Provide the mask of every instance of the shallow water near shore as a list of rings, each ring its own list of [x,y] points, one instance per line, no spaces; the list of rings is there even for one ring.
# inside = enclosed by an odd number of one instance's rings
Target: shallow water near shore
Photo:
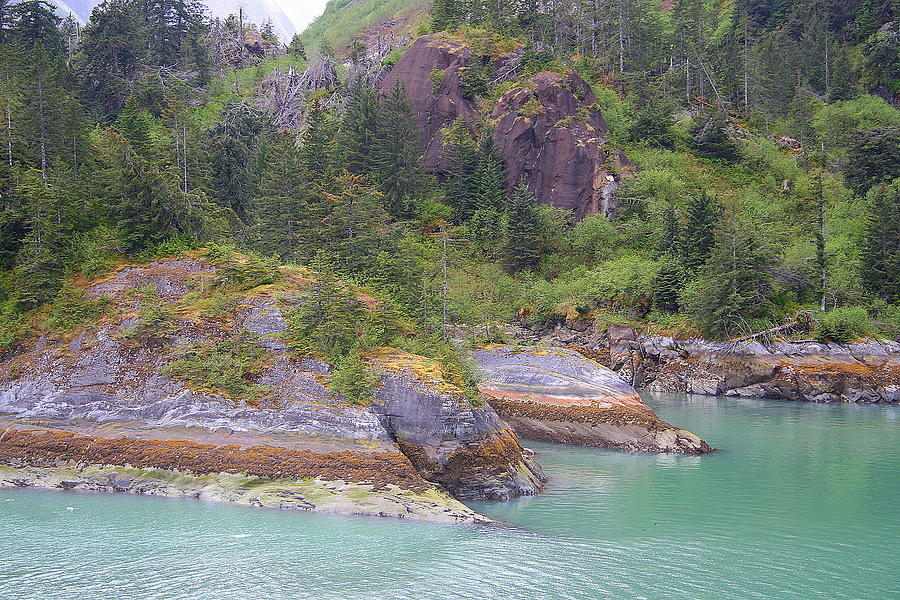
[[[255,509],[214,503],[123,495],[0,489],[0,596],[9,599],[306,599],[454,599],[723,598],[900,598],[900,576],[895,563],[900,544],[900,406],[819,405],[743,399],[652,395],[644,398],[665,419],[702,436],[720,451],[700,457],[642,455],[528,442],[552,479],[545,494],[505,503],[471,504],[477,511],[512,524],[505,528],[455,526]]]

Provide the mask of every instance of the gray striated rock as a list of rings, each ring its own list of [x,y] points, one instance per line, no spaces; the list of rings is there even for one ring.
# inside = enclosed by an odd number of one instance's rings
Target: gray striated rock
[[[566,343],[580,346],[637,388],[660,392],[742,396],[818,402],[900,403],[900,343],[888,340],[872,340],[843,344],[811,342],[712,342],[700,339],[679,340],[658,336],[640,336],[611,327],[607,332],[591,331],[580,332],[566,328],[562,334],[555,331],[538,336],[545,343]]]
[[[480,389],[501,417],[522,437],[545,441],[636,451],[698,454],[712,451],[711,447],[698,436],[662,421],[651,408],[643,404],[636,391],[610,370],[572,350],[560,348],[499,346],[476,350],[474,357],[481,370]]]

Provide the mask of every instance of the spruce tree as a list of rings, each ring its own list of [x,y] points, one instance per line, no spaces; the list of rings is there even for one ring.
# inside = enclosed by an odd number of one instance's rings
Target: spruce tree
[[[882,183],[889,183],[900,175],[900,127],[888,127],[858,132],[852,139],[844,172],[848,186],[858,194],[862,196],[874,185]]]
[[[715,242],[703,272],[688,301],[693,318],[705,335],[716,337],[732,337],[758,327],[756,320],[771,316],[772,303],[769,297],[773,282],[767,267],[772,263],[772,256],[759,242],[751,227],[733,214],[722,219],[715,233]]]
[[[27,232],[22,241],[22,246],[18,251],[15,262],[16,290],[16,300],[24,309],[33,308],[54,297],[60,288],[64,273],[64,260],[63,251],[65,239],[61,222],[61,199],[48,187],[39,169],[29,169],[22,176],[16,188],[16,195],[21,198],[23,222]]]
[[[152,142],[149,119],[144,110],[140,107],[136,98],[132,96],[127,100],[124,108],[118,117],[118,127],[122,134],[129,142],[133,150],[144,158],[152,158]]]
[[[375,148],[379,137],[379,99],[375,90],[358,79],[352,87],[342,125],[342,147],[344,151],[344,166],[351,173],[356,175],[369,176],[376,172],[377,168]]]
[[[474,189],[473,197],[475,209],[470,217],[470,225],[476,241],[485,249],[494,248],[504,232],[504,219],[507,207],[506,174],[504,163],[491,131],[487,131],[482,139],[479,148],[478,164],[473,177]]]
[[[694,272],[706,262],[713,245],[715,227],[719,217],[720,211],[716,198],[703,191],[699,196],[692,197],[687,204],[687,214],[683,230],[680,239],[680,246],[683,266],[690,272]]]
[[[447,175],[446,195],[447,201],[454,209],[458,218],[465,219],[470,217],[475,208],[475,197],[476,189],[475,176],[479,162],[479,152],[478,145],[464,122],[458,120],[448,129],[447,138],[449,143],[448,152],[449,167]]]
[[[337,139],[338,124],[331,113],[323,107],[320,102],[314,101],[308,110],[306,117],[306,128],[301,137],[301,158],[303,165],[313,181],[325,186],[333,179],[340,165],[337,154]]]
[[[354,275],[365,274],[374,264],[373,258],[383,250],[391,246],[390,218],[384,208],[384,201],[381,193],[368,185],[363,177],[346,172],[335,181],[333,192],[324,193],[330,205],[330,212],[324,220],[324,234],[329,252],[339,267],[346,272]]]
[[[679,216],[673,202],[666,211],[663,218],[663,224],[662,229],[659,233],[656,248],[656,257],[662,257],[667,256],[672,257],[676,257],[681,247],[681,224]]]
[[[889,185],[883,184],[873,187],[869,195],[870,211],[863,241],[862,270],[862,278],[867,290],[890,302],[900,303],[900,177]]]
[[[396,218],[415,215],[417,192],[421,192],[424,173],[421,160],[422,152],[416,123],[405,87],[398,81],[388,98],[384,101],[381,111],[381,124],[377,146],[376,164],[383,194],[388,212]]]
[[[510,197],[506,222],[505,244],[503,250],[503,257],[507,266],[511,271],[516,272],[536,267],[541,258],[543,247],[542,224],[536,198],[524,183],[519,183]]]
[[[681,266],[669,256],[662,263],[654,280],[654,297],[653,301],[654,307],[663,312],[672,313],[678,312],[680,305],[679,301],[684,284],[684,279]]]
[[[729,136],[727,130],[728,121],[724,115],[716,113],[694,128],[694,147],[698,155],[708,158],[724,160],[730,162],[738,161],[739,155],[737,144]]]

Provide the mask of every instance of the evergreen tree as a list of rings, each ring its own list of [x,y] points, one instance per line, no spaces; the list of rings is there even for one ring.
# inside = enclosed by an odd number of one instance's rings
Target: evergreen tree
[[[352,87],[342,125],[342,145],[344,152],[344,165],[349,172],[356,175],[369,176],[377,171],[376,155],[373,151],[379,138],[379,100],[375,89],[364,84],[361,80],[357,80]]]
[[[727,120],[723,115],[716,113],[694,128],[694,146],[697,153],[701,156],[709,158],[725,160],[731,162],[738,160],[739,156],[737,144],[729,136],[727,130]]]
[[[65,239],[61,221],[61,200],[47,185],[41,172],[35,169],[29,169],[23,175],[17,186],[17,196],[21,198],[23,210],[23,223],[27,232],[23,239],[22,246],[16,256],[15,272],[16,276],[16,300],[24,308],[33,308],[54,297],[60,288],[64,272],[64,258],[62,254]]]
[[[770,253],[761,246],[750,227],[732,214],[721,220],[715,234],[715,242],[703,273],[688,302],[693,317],[705,335],[716,337],[722,336],[731,337],[758,328],[758,324],[754,320],[766,318],[771,315],[772,303],[769,297],[772,285],[772,277],[767,270],[772,261]]]
[[[146,23],[148,59],[154,65],[171,66],[175,65],[186,66],[187,59],[192,58],[193,52],[185,52],[185,48],[198,45],[197,39],[205,32],[204,19],[204,6],[201,0],[143,0],[144,19]]]
[[[654,307],[661,311],[669,313],[677,313],[680,307],[679,301],[684,284],[684,279],[682,270],[679,264],[671,258],[667,258],[661,265],[654,280]]]
[[[399,81],[382,105],[380,134],[378,139],[376,164],[388,212],[395,217],[411,216],[416,213],[415,199],[422,186],[424,175],[421,158],[422,154],[416,123],[405,87]]]
[[[672,257],[677,256],[681,245],[681,224],[679,216],[674,204],[672,202],[664,215],[663,227],[659,234],[656,249],[656,255],[659,257],[668,256]]]
[[[50,3],[44,0],[21,0],[13,6],[15,23],[14,32],[19,43],[27,50],[33,50],[39,45],[53,58],[62,57],[64,44],[59,27],[62,21],[55,13],[55,7]]]
[[[513,192],[510,198],[506,223],[505,245],[503,249],[503,257],[507,266],[511,271],[516,272],[536,267],[540,260],[543,248],[542,224],[537,200],[525,184],[521,182]]]
[[[23,69],[22,86],[22,111],[20,121],[23,139],[28,147],[28,162],[39,168],[45,180],[49,177],[50,166],[60,150],[67,143],[60,135],[64,128],[63,121],[66,93],[63,83],[62,64],[60,59],[51,57],[39,41],[30,53]]]
[[[339,266],[349,274],[365,274],[374,264],[373,258],[381,251],[391,247],[391,234],[389,226],[389,216],[384,209],[384,201],[381,193],[367,185],[363,177],[346,172],[335,181],[335,190],[331,193],[325,193],[331,209],[324,221],[324,236],[331,255]]]
[[[325,187],[332,180],[339,166],[339,161],[337,156],[336,139],[338,127],[335,118],[316,100],[309,109],[306,118],[306,128],[301,139],[301,159],[306,172],[310,174],[311,180]]]
[[[127,100],[124,108],[118,117],[118,127],[122,134],[128,141],[135,152],[145,158],[151,158],[152,152],[152,141],[149,121],[145,112],[139,105],[135,97],[131,96]]]
[[[871,186],[883,183],[888,183],[900,176],[900,127],[889,127],[880,129],[873,129],[857,133],[851,141],[844,173],[849,187],[860,195],[864,195]]]
[[[689,201],[687,207],[687,216],[682,234],[680,238],[680,245],[683,264],[688,271],[694,272],[706,262],[710,254],[714,239],[714,230],[719,217],[720,211],[718,204],[714,197],[704,192],[698,196],[692,197]]]
[[[321,248],[309,265],[315,273],[315,279],[309,286],[310,293],[304,302],[288,315],[288,333],[299,351],[320,354],[334,363],[353,352],[357,346],[361,332],[359,326],[365,320],[365,309],[352,290],[339,277],[332,262]]]
[[[479,162],[479,154],[478,145],[465,124],[461,121],[457,121],[448,129],[447,138],[449,143],[448,158],[450,164],[447,175],[446,195],[448,203],[453,207],[458,217],[462,219],[467,219],[475,208],[476,181],[475,176]]]
[[[432,26],[433,31],[441,31],[455,29],[461,25],[462,17],[462,5],[463,0],[434,0],[431,6]]]
[[[862,271],[864,285],[869,291],[890,302],[900,303],[900,177],[889,185],[883,184],[873,187],[869,194],[870,212],[863,242]]]
[[[262,159],[265,155],[265,150],[271,131],[270,123],[262,113],[241,101],[224,108],[220,121],[213,126],[209,132],[213,179],[217,198],[221,206],[231,208],[243,223],[249,223],[252,199],[257,195]]]
[[[485,249],[496,247],[496,243],[504,232],[504,218],[507,200],[505,167],[492,133],[488,131],[483,137],[479,147],[478,165],[473,176],[474,188],[473,196],[475,209],[470,217],[470,224],[475,240]]]
[[[294,35],[287,49],[288,55],[305,60],[307,59],[307,53],[300,34],[299,33]]]
[[[675,138],[673,128],[675,124],[671,107],[662,99],[658,97],[653,97],[638,113],[637,117],[631,128],[631,139],[637,142],[642,142],[652,146],[664,148],[674,148]]]
[[[143,21],[140,3],[133,0],[106,0],[93,10],[89,23],[85,26],[82,37],[81,50],[77,57],[76,63],[86,102],[99,109],[102,114],[108,115],[118,112],[132,93],[132,89],[143,64],[147,46],[145,26]]]

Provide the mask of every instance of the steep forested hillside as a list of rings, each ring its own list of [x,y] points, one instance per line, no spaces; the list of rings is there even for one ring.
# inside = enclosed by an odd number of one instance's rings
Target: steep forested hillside
[[[85,277],[97,277],[121,261],[143,261],[214,243],[306,265],[359,285],[386,307],[380,328],[401,338],[410,321],[426,338],[394,342],[401,347],[422,343],[446,353],[445,339],[503,340],[505,324],[517,320],[535,327],[597,320],[683,335],[727,338],[789,324],[800,335],[840,341],[871,334],[897,335],[900,295],[900,174],[896,5],[878,1],[733,2],[614,0],[544,2],[437,0],[428,15],[403,1],[332,2],[323,17],[285,48],[269,29],[232,18],[210,22],[194,1],[107,0],[82,30],[59,19],[45,1],[0,2],[0,104],[3,159],[0,163],[0,349],[9,350],[47,323],[48,313],[65,304]],[[404,31],[429,34],[414,41],[376,34],[400,23]]]

